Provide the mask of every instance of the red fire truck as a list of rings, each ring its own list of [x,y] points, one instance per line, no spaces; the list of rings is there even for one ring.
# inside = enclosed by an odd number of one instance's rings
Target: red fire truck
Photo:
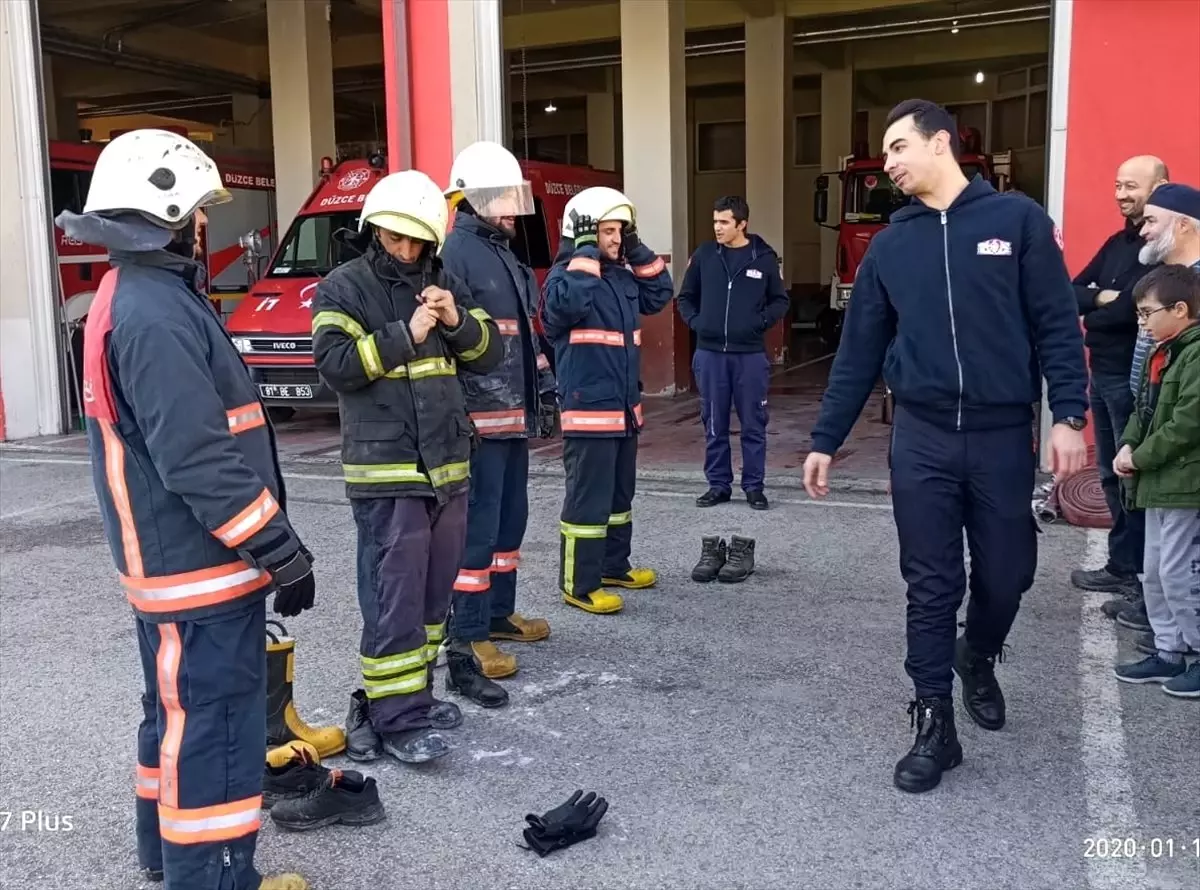
[[[297,408],[337,410],[337,397],[320,379],[312,359],[312,301],[320,278],[351,257],[332,235],[342,228],[358,229],[361,204],[376,181],[388,172],[385,156],[375,152],[365,159],[349,159],[335,165],[330,158],[323,158],[319,180],[267,263],[266,270],[227,321],[227,327],[273,417],[286,420]],[[616,174],[578,167],[532,161],[521,163],[534,195],[535,214],[517,218],[518,233],[512,247],[519,258],[535,270],[539,284],[544,280],[557,249],[562,216],[567,200],[586,187],[603,185],[620,188]]]
[[[817,331],[827,346],[834,349],[839,341],[844,313],[849,300],[857,270],[863,259],[871,239],[889,223],[890,215],[907,204],[910,199],[894,186],[884,171],[883,158],[867,157],[865,146],[858,146],[855,154],[843,158],[841,170],[833,174],[823,174],[817,177],[813,211],[814,221],[821,226],[838,232],[833,278],[830,287],[828,305],[817,318]],[[1001,191],[1008,190],[1011,176],[1011,153],[984,154],[980,151],[981,137],[977,129],[966,128],[960,132],[961,153],[960,165],[968,180],[979,174]],[[840,177],[841,219],[837,225],[827,225],[829,180],[832,175]]]
[[[201,231],[201,244],[208,269],[209,296],[220,311],[223,299],[237,298],[247,292],[254,277],[243,261],[245,253],[244,244],[254,241],[273,245],[275,229],[274,173],[270,159],[256,155],[218,154],[213,155],[226,185],[235,198],[232,202],[207,209],[207,224]],[[83,327],[95,290],[109,266],[106,249],[70,238],[55,226],[56,259],[61,279],[65,332],[73,357],[72,416],[78,417],[78,394],[81,383]],[[104,143],[74,143],[53,141],[49,143],[52,213],[55,218],[64,210],[82,213],[95,164]]]

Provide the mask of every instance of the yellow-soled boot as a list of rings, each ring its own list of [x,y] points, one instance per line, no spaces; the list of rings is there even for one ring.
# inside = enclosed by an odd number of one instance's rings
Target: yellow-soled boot
[[[499,679],[509,677],[518,672],[518,661],[514,655],[503,652],[493,643],[489,641],[476,641],[470,643],[471,651],[479,665],[480,671],[484,676],[490,679]]]
[[[563,597],[565,602],[590,613],[599,614],[609,614],[619,612],[623,607],[623,598],[618,594],[601,590],[597,590],[590,593],[581,595],[570,594],[564,592]]]
[[[516,612],[506,617],[494,618],[490,622],[489,636],[490,640],[503,640],[517,642],[534,642],[544,640],[550,636],[550,626],[544,618],[525,618]]]
[[[316,747],[307,741],[295,741],[284,745],[269,749],[266,755],[266,765],[275,769],[279,769],[285,766],[295,759],[306,760],[316,764],[320,764],[320,755]]]
[[[619,587],[627,589],[644,589],[652,587],[656,584],[657,577],[654,569],[644,568],[631,568],[624,576],[612,578],[608,577],[602,578],[602,585],[607,586]]]
[[[301,875],[293,873],[287,873],[263,878],[258,890],[310,890],[310,885]]]
[[[276,625],[280,631],[278,635],[267,629],[267,748],[282,746],[292,742],[306,742],[314,747],[322,759],[341,753],[347,747],[344,729],[335,726],[313,727],[305,723],[297,713],[293,700],[293,685],[295,640],[287,636],[286,630],[278,621],[269,621],[268,625]]]

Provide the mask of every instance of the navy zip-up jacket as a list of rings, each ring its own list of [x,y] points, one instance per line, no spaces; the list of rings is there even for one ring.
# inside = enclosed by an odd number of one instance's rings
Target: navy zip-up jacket
[[[733,353],[761,352],[765,350],[764,334],[787,313],[790,301],[781,276],[776,252],[759,236],[751,234],[749,238],[749,259],[740,261],[716,241],[704,243],[693,253],[683,279],[678,299],[679,312],[685,322],[697,335],[697,348],[710,351]]]
[[[844,330],[812,437],[815,452],[833,455],[850,432],[882,371],[898,405],[952,432],[1032,424],[1034,403],[1040,401],[1042,373],[1048,381],[1048,397],[1054,421],[1086,415],[1088,377],[1075,295],[1051,219],[1040,206],[1024,195],[998,193],[978,175],[944,212],[931,209],[916,200],[892,215],[890,224],[873,239],[857,275],[846,316]]]

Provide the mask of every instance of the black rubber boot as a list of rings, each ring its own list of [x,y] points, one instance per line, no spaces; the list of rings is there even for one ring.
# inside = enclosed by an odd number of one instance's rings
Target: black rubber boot
[[[727,560],[718,573],[717,577],[720,582],[731,583],[738,583],[746,580],[755,570],[755,539],[733,535],[730,541],[727,553]]]
[[[379,795],[375,779],[352,770],[330,770],[319,786],[300,798],[282,801],[271,809],[271,820],[280,827],[291,831],[303,831],[336,824],[363,826],[378,823],[387,817]]]
[[[159,883],[163,882],[164,878],[164,872],[162,869],[142,868],[140,872],[143,879],[150,882]]]
[[[384,733],[381,736],[384,751],[401,762],[413,764],[421,763],[439,758],[449,753],[452,749],[448,742],[434,729],[428,728]]]
[[[901,790],[911,793],[922,793],[933,789],[940,783],[943,773],[959,765],[963,754],[955,729],[953,703],[951,697],[930,697],[916,700],[910,703],[908,710],[912,723],[916,728],[916,738],[910,751],[896,764],[893,783]]]
[[[713,582],[717,577],[718,573],[725,564],[727,557],[727,545],[723,538],[716,536],[703,536],[702,541],[702,552],[699,560],[693,569],[691,575],[692,580],[701,583]]]
[[[463,715],[460,708],[454,703],[441,700],[435,697],[434,702],[429,711],[428,716],[434,729],[441,730],[454,729],[463,723]],[[434,677],[433,666],[431,663],[427,670],[427,681],[431,694],[434,687]]]
[[[447,651],[447,674],[445,685],[447,691],[461,696],[484,708],[496,708],[506,705],[509,700],[508,692],[501,686],[483,675],[469,646],[464,650],[459,648],[457,644],[453,644]]]
[[[267,621],[267,731],[266,748],[274,748],[295,741],[304,741],[313,744],[322,760],[342,752],[346,746],[345,732],[340,728],[333,726],[317,727],[309,726],[300,717],[293,702],[293,678],[296,641],[288,636],[285,628],[276,620]],[[270,627],[278,627],[279,633],[274,633]]]
[[[1002,661],[1004,655],[986,657],[979,655],[972,650],[964,636],[957,639],[955,649],[954,670],[961,680],[963,688],[962,694],[964,707],[974,722],[982,728],[993,731],[1001,729],[1005,725],[1006,715],[1005,701],[994,671],[997,658]]]
[[[357,762],[371,762],[382,756],[382,741],[370,722],[368,701],[364,690],[359,689],[352,693],[345,729],[347,740],[345,753],[348,758]]]

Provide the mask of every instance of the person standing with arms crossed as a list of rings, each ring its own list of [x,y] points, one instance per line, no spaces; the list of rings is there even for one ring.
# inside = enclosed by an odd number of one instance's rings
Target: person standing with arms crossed
[[[758,235],[747,234],[749,206],[740,196],[718,198],[713,213],[715,240],[701,245],[690,258],[678,298],[680,316],[697,335],[697,346],[692,365],[701,395],[701,415],[706,437],[705,473],[710,488],[695,503],[702,508],[730,501],[733,481],[729,440],[730,404],[736,409],[741,429],[742,457],[742,486],[750,507],[764,511],[770,505],[763,491],[766,456],[767,399],[771,364],[764,343],[765,334],[786,314],[790,301],[782,280],[777,253]]]
[[[851,430],[882,371],[897,400],[890,459],[893,508],[899,536],[901,570],[907,585],[907,671],[914,684],[915,743],[895,767],[894,784],[907,792],[929,792],[962,758],[951,697],[954,672],[961,677],[966,712],[984,729],[999,730],[1005,723],[1005,703],[993,667],[1036,571],[1038,530],[1029,505],[1037,466],[1031,431],[1044,373],[1049,385],[1052,469],[1060,479],[1080,471],[1088,460],[1082,432],[1087,406],[1087,372],[1074,295],[1052,220],[1027,196],[999,194],[979,176],[968,183],[957,162],[958,142],[952,116],[933,102],[915,99],[898,104],[887,117],[883,146],[886,174],[912,201],[873,239],[856,278],[842,337],[805,464],[805,487],[812,498],[826,496],[831,458]],[[971,592],[964,636],[956,640],[956,615],[968,586]],[[971,577],[966,578],[962,545],[964,526],[971,558]]]

